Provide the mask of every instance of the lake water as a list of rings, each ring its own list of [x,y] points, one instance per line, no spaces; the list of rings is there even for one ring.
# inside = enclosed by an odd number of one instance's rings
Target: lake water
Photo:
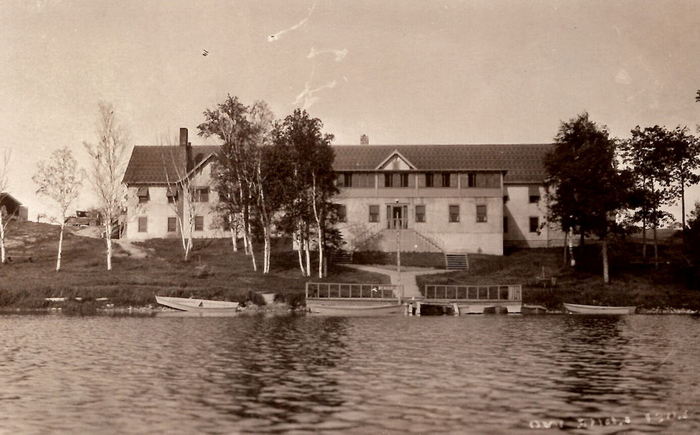
[[[249,433],[322,431],[349,433],[557,433],[562,423],[569,433],[613,433],[626,430],[649,433],[700,433],[700,319],[687,316],[578,317],[574,316],[493,316],[358,318],[261,317],[207,318],[177,317],[74,317],[58,315],[0,315],[2,346],[0,357],[0,433]]]

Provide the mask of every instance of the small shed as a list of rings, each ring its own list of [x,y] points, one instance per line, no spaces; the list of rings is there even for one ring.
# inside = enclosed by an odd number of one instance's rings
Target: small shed
[[[0,211],[4,216],[21,221],[27,221],[28,217],[28,208],[11,195],[6,192],[0,192]]]

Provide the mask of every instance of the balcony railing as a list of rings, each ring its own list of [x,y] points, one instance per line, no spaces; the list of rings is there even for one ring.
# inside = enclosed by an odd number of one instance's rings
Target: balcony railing
[[[344,283],[328,283],[306,282],[306,298],[354,298],[371,299],[375,298],[380,299],[399,298],[403,298],[403,286],[390,284],[366,284]]]
[[[398,218],[389,219],[389,220],[387,224],[388,229],[407,229],[408,227],[408,220],[406,219]]]
[[[476,301],[522,301],[522,285],[493,285],[475,286],[453,285],[425,285],[425,299],[430,299]]]

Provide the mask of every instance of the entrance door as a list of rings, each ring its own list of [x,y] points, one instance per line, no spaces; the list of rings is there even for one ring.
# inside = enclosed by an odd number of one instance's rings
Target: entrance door
[[[407,205],[387,205],[387,228],[392,229],[407,229],[407,218],[408,216]]]

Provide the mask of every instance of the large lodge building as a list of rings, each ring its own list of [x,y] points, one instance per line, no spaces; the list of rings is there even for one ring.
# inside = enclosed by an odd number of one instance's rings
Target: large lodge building
[[[512,145],[358,145],[334,146],[335,155],[334,168],[340,193],[335,197],[340,221],[338,225],[349,250],[395,251],[398,245],[403,252],[479,253],[501,255],[505,246],[536,247],[560,246],[564,240],[564,234],[545,223],[547,211],[544,183],[543,155],[552,147],[548,144],[516,144]],[[179,236],[176,215],[183,213],[174,206],[177,193],[169,186],[182,177],[191,177],[197,189],[196,215],[193,236],[203,238],[227,236],[216,220],[215,205],[219,198],[210,185],[211,163],[215,157],[217,146],[193,146],[188,142],[186,129],[181,129],[179,146],[135,146],[124,179],[129,191],[126,238],[141,239]]]

